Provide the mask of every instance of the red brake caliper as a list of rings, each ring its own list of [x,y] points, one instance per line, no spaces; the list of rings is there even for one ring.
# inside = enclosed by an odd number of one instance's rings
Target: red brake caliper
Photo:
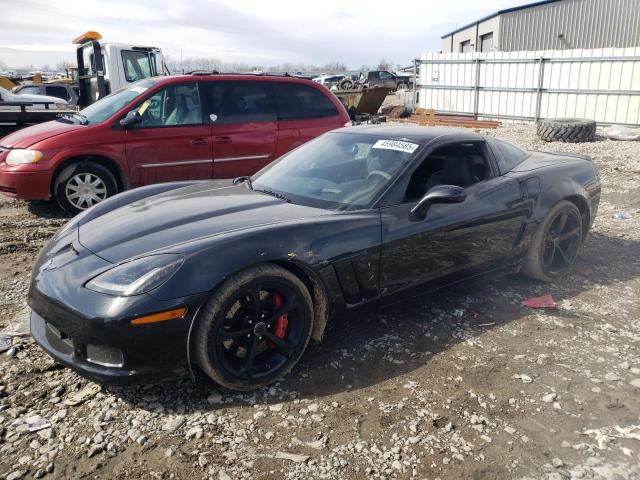
[[[286,331],[288,324],[288,313],[285,313],[276,319],[274,327],[274,332],[277,337],[281,339],[284,339]],[[277,309],[281,307],[283,302],[282,296],[279,294],[274,294],[274,308]]]

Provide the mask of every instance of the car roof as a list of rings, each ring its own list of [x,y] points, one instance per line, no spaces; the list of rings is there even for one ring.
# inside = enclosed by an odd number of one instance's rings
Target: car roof
[[[243,81],[249,80],[282,82],[301,83],[314,85],[316,83],[311,80],[304,78],[286,75],[264,74],[228,74],[206,73],[195,73],[191,74],[183,74],[152,77],[159,84],[168,84],[176,82],[183,82],[204,80],[225,81],[234,81],[238,80]]]
[[[436,139],[440,138],[455,141],[474,141],[483,140],[484,137],[474,132],[467,129],[462,129],[438,127],[431,127],[402,124],[389,124],[383,125],[379,124],[377,125],[362,125],[342,128],[334,131],[331,133],[352,133],[377,137],[384,137],[397,140],[407,140],[424,145]]]

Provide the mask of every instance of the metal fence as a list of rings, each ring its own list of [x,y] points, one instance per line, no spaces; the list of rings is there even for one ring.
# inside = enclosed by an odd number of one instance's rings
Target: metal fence
[[[608,49],[586,50],[536,51],[442,54],[425,54],[415,63],[418,76],[418,103],[421,108],[432,108],[441,113],[474,115],[479,118],[534,122],[542,118],[572,117],[593,119],[600,124],[640,125],[640,48]]]

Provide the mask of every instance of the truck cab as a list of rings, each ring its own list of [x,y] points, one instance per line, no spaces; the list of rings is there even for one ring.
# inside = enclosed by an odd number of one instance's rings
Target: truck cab
[[[163,62],[163,55],[161,49],[154,47],[109,43],[100,44],[101,35],[93,31],[89,31],[73,40],[73,43],[78,45],[77,54],[78,77],[80,94],[79,105],[86,106],[105,96],[130,84],[145,78],[169,74]],[[100,52],[99,56],[95,52]]]

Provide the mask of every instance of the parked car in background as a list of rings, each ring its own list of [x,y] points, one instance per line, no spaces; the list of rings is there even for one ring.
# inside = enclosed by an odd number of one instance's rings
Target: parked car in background
[[[67,109],[71,107],[69,103],[62,99],[55,96],[51,96],[36,94],[17,94],[9,91],[4,88],[0,87],[0,108],[2,108],[4,103],[18,103],[27,104],[29,109],[43,109],[47,108],[52,109]],[[6,108],[15,108],[15,106],[9,106]]]
[[[389,87],[400,90],[409,88],[413,81],[411,76],[400,76],[388,71],[379,70],[377,71],[369,71],[366,76],[362,75],[361,82],[362,84],[368,87],[382,86]]]
[[[79,97],[77,88],[70,84],[64,84],[28,84],[15,87],[11,92],[20,95],[44,95],[52,97],[56,97],[63,100],[70,105],[74,106],[77,105]]]
[[[0,139],[0,193],[25,200],[44,200],[54,197],[63,208],[72,213],[78,213],[125,189],[154,183],[181,180],[223,179],[252,174],[290,150],[323,133],[350,124],[349,116],[337,97],[315,82],[286,76],[198,74],[144,79],[120,90],[76,113],[69,113],[56,120],[23,129]]]
[[[339,74],[341,75],[327,75],[316,77],[312,80],[315,82],[325,86],[329,89],[334,86],[338,87],[344,78],[345,80],[345,75]]]

